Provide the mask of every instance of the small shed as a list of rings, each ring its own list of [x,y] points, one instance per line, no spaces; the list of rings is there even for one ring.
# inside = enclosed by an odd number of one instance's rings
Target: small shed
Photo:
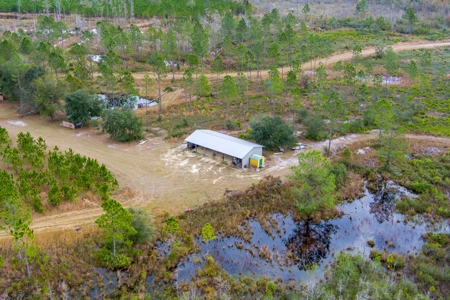
[[[189,149],[205,155],[220,159],[238,167],[244,168],[250,166],[250,157],[255,154],[262,157],[262,150],[263,146],[243,140],[224,134],[209,130],[197,130],[185,139]]]
[[[264,164],[264,157],[257,154],[253,154],[250,158],[250,166],[258,168],[263,166]]]

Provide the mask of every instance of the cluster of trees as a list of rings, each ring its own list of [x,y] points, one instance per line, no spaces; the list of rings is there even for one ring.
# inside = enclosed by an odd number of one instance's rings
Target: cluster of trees
[[[3,0],[0,4],[0,11],[4,12],[47,13],[54,13],[58,15],[70,13],[76,13],[83,14],[87,16],[104,17],[123,17],[127,18],[138,17],[150,17],[154,16],[165,17],[174,17],[187,16],[192,17],[204,15],[206,11],[216,11],[221,12],[230,10],[237,14],[241,14],[250,9],[248,1],[243,2],[231,0],[214,0],[206,1],[184,0],[149,1],[143,0],[124,0],[108,1],[94,0],[87,2],[76,2],[68,0]]]
[[[42,138],[35,139],[28,133],[19,133],[17,137],[17,145],[15,148],[5,128],[0,128],[0,156],[5,166],[11,168],[16,175],[15,182],[15,187],[21,200],[35,211],[41,214],[44,210],[43,192],[46,192],[46,202],[51,205],[58,206],[64,201],[75,201],[78,195],[82,195],[89,191],[100,196],[105,201],[118,186],[117,181],[105,165],[100,165],[97,160],[76,154],[70,149],[63,153],[57,147],[47,152],[47,145]]]
[[[34,232],[30,226],[32,222],[32,210],[42,214],[44,207],[41,197],[46,190],[47,196],[47,202],[52,205],[59,205],[62,200],[74,201],[76,196],[91,191],[99,196],[104,200],[102,207],[106,213],[95,221],[100,228],[104,229],[104,239],[102,243],[102,247],[95,255],[100,264],[113,267],[122,267],[130,264],[130,258],[124,254],[131,251],[131,245],[145,242],[152,238],[155,229],[151,224],[152,218],[144,210],[132,208],[124,209],[119,202],[110,198],[112,191],[118,187],[116,179],[104,165],[99,165],[97,160],[76,154],[70,149],[63,154],[57,147],[52,151],[46,152],[47,147],[43,139],[34,140],[29,133],[19,133],[17,140],[17,147],[13,147],[7,132],[4,128],[0,128],[0,156],[3,162],[15,170],[16,176],[5,170],[0,170],[0,230],[7,230],[12,237],[14,250],[18,253],[17,266],[23,269],[27,277],[31,279],[31,265],[36,264],[43,267],[48,259],[40,249],[34,245]],[[0,256],[0,269],[4,261]]]
[[[248,138],[255,141],[260,144],[264,145],[268,149],[273,149],[279,146],[286,146],[290,147],[295,144],[296,140],[293,134],[293,127],[287,123],[278,116],[270,116],[260,115],[250,120],[251,131],[248,135]]]
[[[25,273],[29,280],[31,276],[31,264],[37,255],[37,249],[34,245],[34,232],[30,227],[32,220],[31,211],[30,207],[21,200],[17,187],[17,185],[12,175],[5,171],[0,169],[0,179],[2,184],[0,186],[0,206],[1,210],[0,219],[0,229],[2,230],[6,229],[12,237],[14,248],[18,255],[19,267],[24,267]],[[0,256],[0,263],[2,260]]]

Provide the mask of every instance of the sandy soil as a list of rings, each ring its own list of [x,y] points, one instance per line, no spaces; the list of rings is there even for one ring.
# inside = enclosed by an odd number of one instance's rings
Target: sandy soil
[[[48,118],[37,116],[29,116],[21,118],[17,115],[12,104],[0,101],[0,126],[6,128],[12,137],[21,132],[29,132],[35,137],[41,136],[47,141],[47,145],[52,148],[56,145],[63,150],[71,148],[76,152],[97,159],[111,170],[118,180],[121,188],[114,196],[126,206],[137,206],[146,208],[153,215],[160,216],[166,211],[175,215],[222,196],[225,189],[243,189],[256,182],[266,175],[285,176],[289,174],[289,168],[297,163],[298,151],[290,151],[281,155],[273,155],[265,168],[261,171],[236,169],[212,159],[186,151],[184,144],[163,141],[164,131],[155,127],[153,131],[160,131],[162,137],[153,137],[140,146],[137,142],[131,143],[120,143],[93,129],[70,130],[59,125],[60,122],[50,122]],[[78,209],[69,212],[55,213],[49,216],[36,216],[31,226],[37,231],[77,227],[89,224],[102,213],[101,208],[93,205],[80,205]],[[360,143],[377,137],[377,131],[366,134],[354,134],[333,140],[333,148]],[[395,51],[446,46],[450,43],[441,43],[394,45]],[[411,139],[434,141],[450,146],[450,139],[421,136],[407,135]],[[351,52],[336,55],[327,59],[328,63],[351,58]],[[308,149],[323,149],[327,142],[309,143]],[[374,49],[365,49],[362,55],[370,55],[374,53]],[[139,77],[143,74],[135,74]]]

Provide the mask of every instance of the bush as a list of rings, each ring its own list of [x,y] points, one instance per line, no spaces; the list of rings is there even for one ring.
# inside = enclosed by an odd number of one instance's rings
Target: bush
[[[98,119],[94,120],[90,120],[89,122],[89,126],[93,128],[98,128],[100,123]]]
[[[122,254],[117,254],[115,258],[114,259],[113,255],[110,250],[109,250],[105,248],[101,248],[101,249],[95,252],[94,252],[93,256],[94,258],[101,266],[117,268],[123,268],[128,266],[132,263],[131,262],[130,258]]]
[[[173,127],[176,129],[184,128],[189,126],[189,124],[186,118],[183,118],[180,123],[178,123]]]
[[[327,133],[323,130],[325,130],[325,123],[320,117],[316,116],[311,116],[306,119],[304,123],[307,127],[307,131],[306,138],[317,141],[320,140],[324,139],[327,137]]]
[[[242,139],[246,140],[244,139],[248,139],[249,134],[247,133],[242,133],[244,134],[240,134],[239,133],[238,138]]]
[[[335,184],[337,188],[341,188],[346,183],[348,176],[347,170],[346,166],[342,163],[335,163],[337,164],[332,164],[330,172],[334,175],[335,179]]]
[[[141,208],[133,208],[131,207],[127,210],[133,215],[133,219],[130,225],[136,230],[135,234],[129,236],[129,239],[135,244],[143,243],[150,240],[153,236],[154,232],[154,228],[151,224],[152,218],[146,211]]]
[[[187,134],[187,132],[183,129],[177,129],[175,130],[174,130],[168,133],[168,134],[165,138],[165,139],[174,138],[180,138]]]
[[[232,120],[227,120],[226,123],[226,128],[230,130],[234,130],[243,128],[242,127],[242,124],[240,122]]]
[[[411,183],[407,186],[407,187],[413,191],[413,192],[421,194],[423,193],[430,192],[433,190],[433,186],[430,184],[426,182],[423,182],[415,181]]]
[[[292,146],[297,140],[293,134],[293,127],[287,123],[278,116],[275,117],[271,116],[266,116],[260,115],[250,120],[250,125],[252,129],[248,136],[249,139],[254,140],[258,143],[262,144],[268,149],[272,149],[278,146]]]
[[[143,123],[141,119],[135,115],[133,111],[126,109],[119,110],[118,108],[113,110],[105,110],[102,116],[103,121],[101,122],[102,132],[107,132],[113,138],[123,142],[128,141],[139,139],[142,137],[143,129]]]
[[[303,108],[301,108],[300,110],[299,108],[298,115],[298,120],[300,123],[304,121],[309,115],[309,111],[307,109]]]
[[[365,131],[366,129],[364,125],[364,123],[362,119],[353,119],[349,124],[349,128],[350,132],[355,133],[361,133]]]
[[[76,123],[80,122],[86,124],[89,120],[89,116],[99,116],[103,109],[104,105],[103,101],[95,98],[95,97],[84,90],[79,90],[65,95],[65,109],[66,113],[69,117],[69,122]]]

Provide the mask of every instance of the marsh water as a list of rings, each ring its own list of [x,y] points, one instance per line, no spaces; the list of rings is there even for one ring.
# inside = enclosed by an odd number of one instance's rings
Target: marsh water
[[[321,277],[326,266],[333,260],[333,256],[342,251],[355,254],[359,253],[364,256],[369,257],[371,249],[376,249],[389,253],[410,254],[417,255],[424,242],[421,236],[428,232],[450,232],[450,227],[448,223],[442,223],[431,225],[419,218],[413,222],[405,222],[404,216],[394,212],[396,199],[403,197],[416,197],[404,188],[397,186],[392,182],[388,182],[377,194],[371,194],[367,189],[363,197],[352,202],[346,202],[337,207],[345,214],[339,218],[319,223],[305,222],[295,222],[292,217],[277,213],[268,216],[271,226],[268,232],[257,220],[248,220],[244,227],[251,229],[252,235],[250,242],[241,238],[218,236],[218,239],[203,244],[201,237],[196,240],[202,251],[185,258],[178,266],[176,272],[176,278],[181,281],[189,281],[197,269],[203,266],[206,256],[212,256],[217,263],[228,273],[241,275],[279,277],[285,282],[294,281],[301,281],[312,276]],[[370,239],[376,244],[372,248],[367,244]]]

